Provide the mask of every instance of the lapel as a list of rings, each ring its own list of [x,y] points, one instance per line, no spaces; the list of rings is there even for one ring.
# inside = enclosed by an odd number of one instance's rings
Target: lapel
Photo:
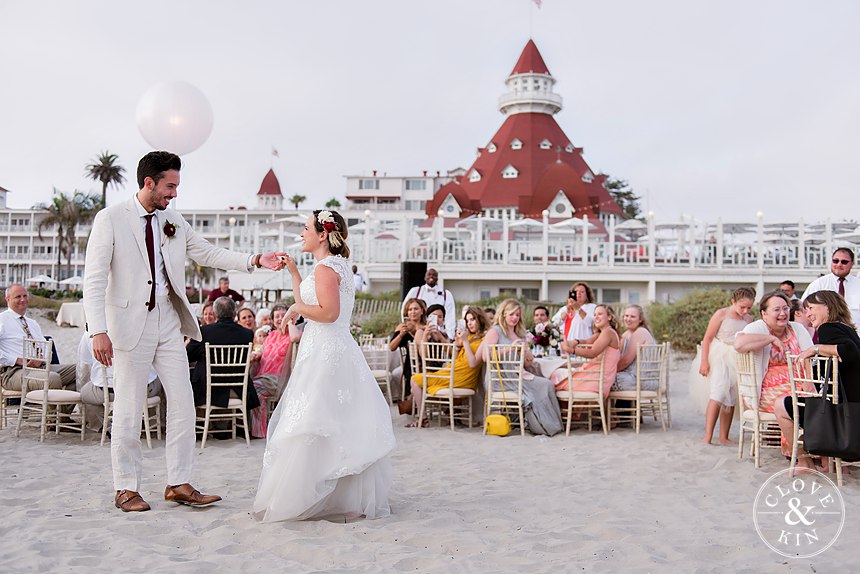
[[[144,264],[145,268],[149,269],[149,259],[146,247],[145,237],[139,214],[138,214],[136,201],[133,196],[126,204],[127,220],[133,236],[139,248]]]
[[[156,216],[154,224],[158,224],[161,236],[160,249],[166,274],[169,282],[173,285],[177,284],[171,274],[169,243],[177,238],[168,238],[163,230],[165,225],[171,218],[166,210],[156,211]],[[172,221],[175,226],[176,221]],[[176,219],[174,216],[172,219]]]

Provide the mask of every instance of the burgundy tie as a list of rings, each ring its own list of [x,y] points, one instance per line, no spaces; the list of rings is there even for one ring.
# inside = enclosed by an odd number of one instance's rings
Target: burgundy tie
[[[838,289],[838,293],[844,298],[845,294],[845,290],[844,283],[845,279],[844,277],[840,277],[838,278],[839,284]]]
[[[155,265],[154,242],[154,236],[152,226],[152,219],[155,214],[149,214],[145,216],[147,221],[146,228],[145,237],[151,275],[151,288],[150,297],[148,305],[148,311],[151,311],[155,306]]]

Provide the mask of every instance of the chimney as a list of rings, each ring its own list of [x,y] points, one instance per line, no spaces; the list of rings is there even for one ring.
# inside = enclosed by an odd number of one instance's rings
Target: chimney
[[[423,172],[423,176],[425,176],[426,178],[427,174],[427,170],[424,170]]]
[[[438,169],[436,172],[436,177],[440,177],[440,172]]]
[[[377,170],[373,170],[373,176],[376,176],[377,174]]]

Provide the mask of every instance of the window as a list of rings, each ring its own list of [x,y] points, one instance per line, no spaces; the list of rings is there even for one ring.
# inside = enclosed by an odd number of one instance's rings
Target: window
[[[632,291],[628,293],[628,303],[631,304],[639,304],[640,302],[640,293],[637,291]]]
[[[497,151],[497,149],[496,145],[492,142],[487,146],[487,150],[489,153],[493,153]]]
[[[384,205],[389,205],[398,203],[398,198],[377,198],[377,204],[381,205],[386,204]]]
[[[514,178],[518,177],[518,170],[513,166],[509,164],[502,172],[502,177],[506,179]]]
[[[573,153],[575,148],[574,148],[573,144],[570,143],[569,142],[565,148],[565,151],[568,153]]]
[[[481,289],[479,292],[479,299],[483,300],[491,298],[491,294],[490,290],[485,289]]]
[[[405,200],[405,209],[411,211],[424,211],[426,206],[426,200]]]
[[[539,288],[522,288],[522,297],[529,300],[534,301],[539,300]]]
[[[590,170],[585,172],[582,177],[582,181],[586,183],[592,183],[594,178],[593,175],[590,171]]]
[[[469,177],[469,181],[472,182],[476,182],[481,180],[481,174],[475,169],[473,169],[470,173]]]
[[[539,145],[540,149],[547,150],[551,149],[552,145],[552,143],[547,139],[542,140]]]
[[[515,138],[511,143],[511,149],[517,150],[522,149],[523,145],[522,141],[517,138]]]
[[[359,190],[379,190],[379,179],[359,179]]]
[[[565,205],[561,202],[560,202],[555,205],[554,209],[558,214],[562,214],[566,212],[567,210]]]
[[[621,299],[621,289],[611,288],[603,288],[602,291],[602,298],[599,300],[603,303],[612,304],[616,303],[620,303]]]
[[[410,191],[422,191],[426,190],[426,180],[420,179],[407,179],[405,182],[405,190]]]
[[[445,208],[445,211],[450,214],[453,214],[455,210],[455,207],[453,203],[449,203]]]

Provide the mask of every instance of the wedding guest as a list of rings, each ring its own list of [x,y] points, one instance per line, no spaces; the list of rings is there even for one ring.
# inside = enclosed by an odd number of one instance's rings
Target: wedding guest
[[[540,305],[535,307],[533,314],[533,325],[544,324],[549,323],[549,311],[547,307]]]
[[[596,306],[593,312],[593,326],[595,334],[585,340],[574,339],[561,342],[561,347],[563,352],[589,359],[596,359],[605,353],[603,370],[604,374],[602,384],[604,396],[608,394],[616,378],[618,361],[620,357],[620,339],[617,333],[617,322],[613,309],[607,305],[601,304]],[[580,369],[575,369],[571,375],[573,388],[569,389],[568,368],[557,369],[550,377],[557,390],[567,390],[596,393],[599,389],[595,380],[582,380],[593,376],[593,371],[599,371],[600,366],[599,362],[589,361]]]
[[[271,310],[267,308],[261,308],[257,313],[255,319],[258,328],[267,326],[274,329],[273,322],[271,316]]]
[[[352,265],[351,269],[353,274],[354,287],[355,293],[362,293],[366,291],[368,284],[366,279],[363,274],[360,273],[356,265]]]
[[[799,353],[798,362],[802,362],[814,355],[820,355],[826,357],[836,357],[839,362],[839,372],[838,385],[839,403],[850,402],[860,402],[860,339],[844,298],[831,291],[819,291],[809,295],[805,301],[812,324],[818,331],[819,343]],[[774,412],[783,435],[791,448],[793,439],[793,406],[791,396],[786,396],[783,401],[775,401]],[[799,445],[797,466],[805,468],[815,468],[810,455]],[[799,425],[803,427],[804,405],[798,405]],[[816,391],[815,386],[808,383],[803,386],[803,390],[810,392]],[[822,471],[827,468],[828,459],[822,459]]]
[[[392,371],[391,381],[399,381],[402,375],[406,381],[411,381],[412,371],[408,344],[418,338],[423,339],[423,331],[426,327],[425,302],[415,297],[406,301],[405,307],[406,311],[402,321],[396,328],[390,339],[389,350],[395,352],[402,348],[406,349],[406,355],[402,367],[399,366]],[[406,396],[411,392],[411,385],[406,385]]]
[[[253,352],[251,356],[252,366],[255,371],[252,381],[260,405],[250,411],[251,436],[257,438],[265,438],[267,434],[267,424],[269,419],[268,404],[269,399],[279,400],[289,378],[292,359],[292,343],[300,341],[301,333],[294,324],[285,320],[287,306],[277,303],[272,309],[272,319],[277,328],[269,331],[264,340],[262,350]]]
[[[489,324],[493,324],[495,320],[495,315],[496,311],[495,308],[491,307],[487,307],[483,309],[484,313],[487,318]]]
[[[405,301],[414,298],[422,299],[428,307],[428,315],[430,312],[430,308],[437,304],[444,308],[445,322],[445,331],[449,336],[454,334],[456,321],[455,301],[451,291],[441,288],[438,284],[439,274],[434,268],[428,268],[425,274],[425,285],[417,287],[412,287],[407,294],[401,310],[401,314],[405,312]]]
[[[454,341],[457,353],[453,363],[454,373],[454,387],[476,390],[480,376],[483,357],[483,343],[489,325],[483,312],[477,307],[468,307],[465,312],[466,331],[457,331]],[[400,401],[398,405],[400,414],[406,414],[413,411],[413,401],[420,401],[423,396],[422,392],[424,374],[420,373],[412,375],[411,382],[411,396],[407,399]],[[426,395],[434,396],[438,391],[448,387],[448,383],[444,378],[446,374],[450,376],[450,367],[444,367],[435,372],[443,378],[434,378],[427,386]],[[417,419],[406,426],[410,428],[417,427]],[[423,405],[419,404],[418,409],[419,414]]]
[[[794,301],[800,298],[796,295],[796,286],[794,282],[790,280],[785,280],[779,284],[779,289],[788,296],[790,301]]]
[[[426,311],[426,326],[420,333],[416,333],[415,341],[420,353],[421,351],[421,346],[424,341],[431,342],[450,342],[451,340],[446,331],[445,324],[446,311],[444,307],[440,305],[430,305]]]
[[[592,289],[586,283],[580,282],[573,285],[568,294],[566,306],[559,310],[552,319],[553,323],[559,326],[563,338],[568,341],[577,340],[583,341],[589,339],[593,334],[593,327],[594,313],[596,306],[594,302],[594,295]]]
[[[253,332],[256,331],[256,318],[253,309],[246,307],[242,307],[238,312],[237,319],[237,323],[250,330]]]
[[[653,345],[657,343],[650,330],[643,308],[639,305],[631,304],[626,307],[622,315],[622,321],[626,329],[621,337],[621,353],[618,363],[615,383],[611,390],[629,391],[636,389],[637,353],[640,345]],[[650,379],[644,381],[641,390],[656,391],[658,381]]]
[[[22,386],[23,342],[25,338],[41,341],[46,340],[39,325],[35,320],[25,317],[29,304],[29,293],[21,284],[12,284],[7,287],[5,294],[7,309],[0,314],[0,383],[5,389],[20,391]],[[49,376],[49,388],[60,389],[76,390],[75,364],[53,364]]]
[[[704,443],[711,444],[718,417],[720,422],[719,445],[731,444],[729,434],[734,415],[734,406],[737,400],[737,384],[736,353],[734,348],[735,336],[754,320],[750,313],[757,294],[753,288],[742,287],[734,290],[729,306],[716,311],[711,318],[701,343],[699,373],[703,377],[707,378],[710,390],[708,405],[706,409],[706,422],[703,439]]]
[[[524,414],[528,430],[534,434],[553,436],[563,429],[559,404],[555,394],[555,387],[549,379],[523,371],[522,395]],[[514,299],[507,299],[499,305],[496,322],[484,338],[485,350],[494,345],[510,345],[517,344],[525,346],[524,366],[530,367],[534,359],[526,343],[526,331],[522,316],[523,310],[522,304]],[[505,392],[517,393],[519,382],[513,374],[503,374]],[[485,356],[484,360],[491,366],[491,357]]]
[[[845,247],[839,247],[833,252],[831,266],[831,273],[818,278],[809,285],[802,296],[803,300],[816,291],[827,290],[839,293],[845,300],[852,315],[852,321],[856,326],[860,321],[860,278],[851,274],[855,258],[853,249]]]
[[[229,297],[237,303],[242,303],[246,300],[241,294],[230,288],[229,278],[225,276],[220,278],[218,288],[211,291],[208,296],[208,302],[213,302],[218,298],[224,296]]]
[[[761,319],[752,322],[736,335],[734,343],[735,350],[740,353],[753,352],[759,399],[759,411],[764,412],[774,412],[774,406],[790,394],[790,384],[786,354],[798,355],[814,345],[806,329],[801,324],[789,322],[790,301],[782,291],[774,291],[763,296],[759,304]],[[752,408],[752,404],[745,407]]]
[[[213,309],[213,304],[210,302],[208,302],[203,305],[200,321],[202,327],[208,325],[215,323],[217,319]]]

